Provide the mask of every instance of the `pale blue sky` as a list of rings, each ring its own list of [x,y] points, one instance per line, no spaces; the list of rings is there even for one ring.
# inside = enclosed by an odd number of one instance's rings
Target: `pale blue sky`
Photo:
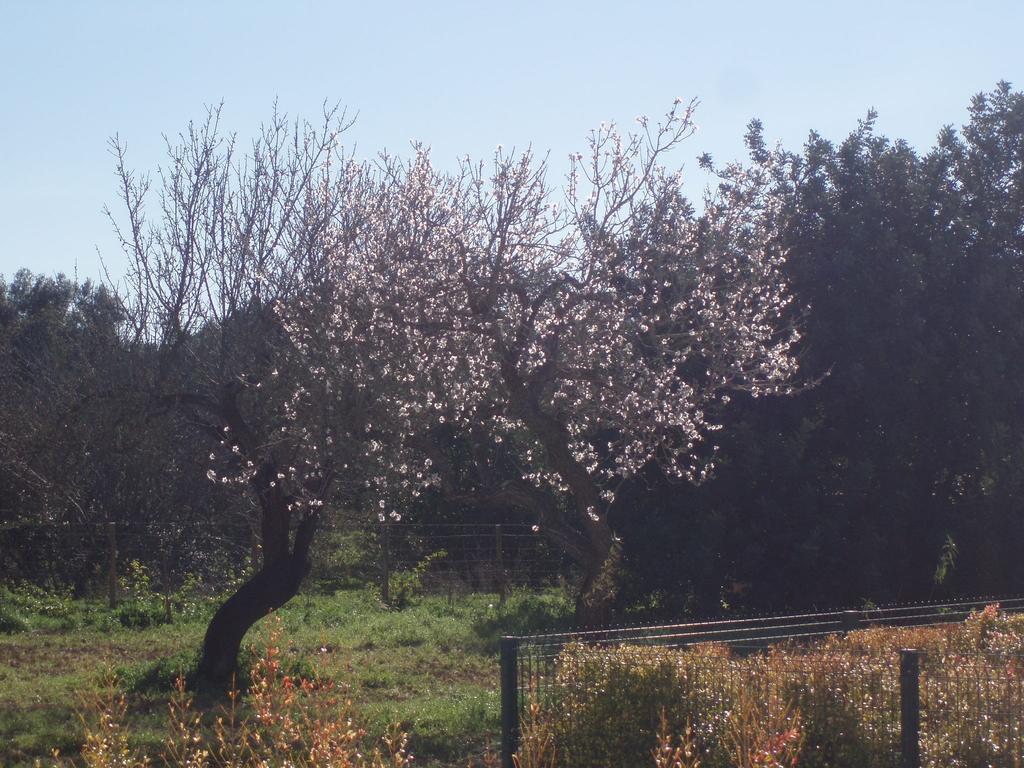
[[[769,138],[797,148],[812,127],[834,140],[845,136],[872,105],[880,111],[879,130],[927,148],[943,123],[962,124],[970,96],[1004,79],[1024,87],[1024,0],[961,2],[566,2],[493,4],[485,2],[264,2],[233,0],[158,2],[63,2],[0,0],[0,273],[10,276],[18,267],[96,277],[100,272],[98,248],[115,276],[124,266],[101,208],[117,201],[108,137],[116,132],[128,141],[132,165],[151,170],[161,161],[162,133],[175,133],[208,104],[224,100],[226,125],[243,135],[268,115],[274,98],[288,114],[315,117],[323,100],[346,104],[360,116],[348,139],[364,157],[385,149],[405,153],[412,138],[432,145],[435,163],[448,166],[458,154],[488,158],[497,144],[549,150],[556,170],[570,151],[583,148],[587,131],[605,119],[629,124],[637,114],[664,112],[675,97],[699,97],[698,133],[677,155],[690,171],[688,187],[696,194],[705,183],[693,158],[707,150],[721,161],[741,156],[744,126],[753,115],[764,120]]]

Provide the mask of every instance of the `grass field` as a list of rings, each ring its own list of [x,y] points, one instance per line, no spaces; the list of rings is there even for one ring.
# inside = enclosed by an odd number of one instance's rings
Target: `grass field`
[[[1024,646],[1024,616],[1003,614],[993,605],[958,624],[920,628],[872,628],[808,643],[783,643],[763,653],[747,654],[712,645],[687,650],[642,646],[567,646],[556,660],[531,726],[524,724],[523,750],[548,756],[525,765],[649,765],[652,748],[684,733],[705,768],[748,766],[735,752],[738,744],[794,750],[784,764],[828,768],[896,765],[899,757],[899,648],[919,648],[922,653],[922,748],[927,768],[1017,766],[1023,753],[1019,715],[1024,689],[1020,668]],[[281,674],[331,682],[353,705],[356,726],[367,731],[359,749],[372,748],[393,724],[407,733],[415,764],[435,768],[488,764],[481,760],[489,744],[496,747],[499,729],[498,648],[501,635],[566,629],[571,621],[572,605],[564,592],[515,593],[501,606],[494,595],[416,596],[400,611],[383,605],[373,588],[301,595],[249,634],[240,667],[247,671],[259,657],[279,659]],[[118,718],[134,749],[156,758],[168,733],[168,705],[176,679],[195,669],[201,639],[216,600],[176,597],[173,623],[165,623],[163,599],[150,591],[111,611],[105,605],[24,587],[0,587],[0,765],[19,766],[48,761],[53,750],[74,759],[87,735],[97,733],[96,693],[110,679],[124,698],[127,714]],[[195,708],[205,716],[205,737],[228,701],[222,692],[197,691]],[[322,722],[345,723],[334,703]],[[667,732],[661,741],[655,731],[659,710]],[[290,739],[280,748],[291,756],[298,742]],[[94,765],[138,765],[107,759]],[[244,692],[250,681],[243,673],[237,687]]]
[[[402,611],[387,609],[370,588],[325,595],[301,595],[280,611],[284,665],[301,674],[315,672],[346,687],[369,734],[382,734],[388,724],[397,723],[410,734],[410,747],[419,766],[465,766],[468,757],[482,752],[487,741],[497,741],[499,718],[497,649],[500,635],[564,627],[571,616],[571,603],[562,593],[513,594],[502,607],[494,595],[470,595],[453,598],[424,596]],[[58,748],[63,755],[75,755],[82,742],[82,727],[77,715],[84,694],[95,689],[105,674],[115,673],[119,689],[126,694],[132,740],[143,749],[156,753],[166,730],[168,696],[178,673],[193,668],[210,608],[195,610],[171,623],[139,628],[120,626],[125,610],[112,615],[102,604],[65,600],[56,605],[35,605],[0,614],[0,759],[2,765],[28,765]],[[206,693],[197,700],[202,710],[216,711],[224,701]],[[247,637],[246,645],[259,646],[261,629],[257,628]]]

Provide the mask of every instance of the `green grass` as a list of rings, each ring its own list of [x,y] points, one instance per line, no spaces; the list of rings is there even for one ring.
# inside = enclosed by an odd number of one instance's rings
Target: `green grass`
[[[480,753],[486,741],[497,742],[499,724],[497,647],[501,634],[534,632],[567,626],[573,606],[561,593],[513,594],[502,608],[493,595],[471,595],[455,598],[425,596],[400,612],[385,608],[371,589],[353,589],[329,595],[300,595],[279,612],[283,628],[282,654],[287,670],[293,673],[316,672],[346,686],[370,734],[382,733],[389,723],[397,722],[410,733],[410,746],[420,766],[464,766],[468,755]],[[123,627],[120,618],[98,603],[65,601],[52,617],[19,610],[18,620],[0,631],[0,765],[26,765],[58,748],[64,754],[75,754],[82,737],[76,711],[82,695],[95,687],[105,673],[114,673],[127,697],[132,735],[142,747],[156,753],[163,736],[169,690],[178,674],[194,668],[207,617],[196,611],[190,619],[143,628]],[[221,702],[206,695],[199,702],[203,709],[216,710]],[[247,637],[246,646],[259,642],[259,626]]]

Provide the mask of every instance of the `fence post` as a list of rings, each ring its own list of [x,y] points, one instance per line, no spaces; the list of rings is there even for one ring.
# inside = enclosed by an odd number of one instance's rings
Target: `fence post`
[[[501,726],[501,768],[514,768],[513,756],[517,750],[519,733],[519,705],[517,664],[518,638],[505,636],[500,639],[500,686]]]
[[[382,578],[381,593],[382,599],[385,604],[390,604],[390,574],[391,570],[390,555],[390,524],[386,519],[383,523],[382,548]]]
[[[506,597],[506,584],[503,551],[502,524],[495,524],[496,548],[497,588],[499,595],[499,605],[504,605]]]
[[[106,524],[109,549],[108,574],[108,600],[110,609],[116,608],[118,597],[117,554],[116,522],[109,522]]]
[[[172,623],[172,611],[170,581],[170,571],[166,547],[166,543],[161,545],[161,570],[162,588],[164,604],[165,618],[167,623]]]
[[[901,768],[920,768],[920,651],[916,649],[900,649],[900,656],[901,756]]]
[[[858,629],[861,621],[861,612],[853,610],[842,611],[841,618],[841,625],[843,632],[847,633]]]

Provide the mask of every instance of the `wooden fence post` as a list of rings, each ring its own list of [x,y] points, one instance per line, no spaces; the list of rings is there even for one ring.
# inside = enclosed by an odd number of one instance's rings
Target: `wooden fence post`
[[[503,552],[503,547],[502,524],[495,524],[496,550],[496,563],[497,589],[499,596],[499,605],[504,605],[506,598],[506,582]]]
[[[382,599],[385,604],[390,604],[390,574],[391,570],[390,555],[390,524],[386,519],[383,523],[382,544],[382,576],[381,593]]]
[[[107,522],[107,532],[109,549],[108,574],[108,596],[109,608],[113,609],[117,607],[118,593],[117,554],[116,522]]]
[[[161,546],[161,574],[165,616],[166,623],[172,623],[172,617],[171,592],[170,581],[170,572],[167,554],[166,550],[166,546]]]

